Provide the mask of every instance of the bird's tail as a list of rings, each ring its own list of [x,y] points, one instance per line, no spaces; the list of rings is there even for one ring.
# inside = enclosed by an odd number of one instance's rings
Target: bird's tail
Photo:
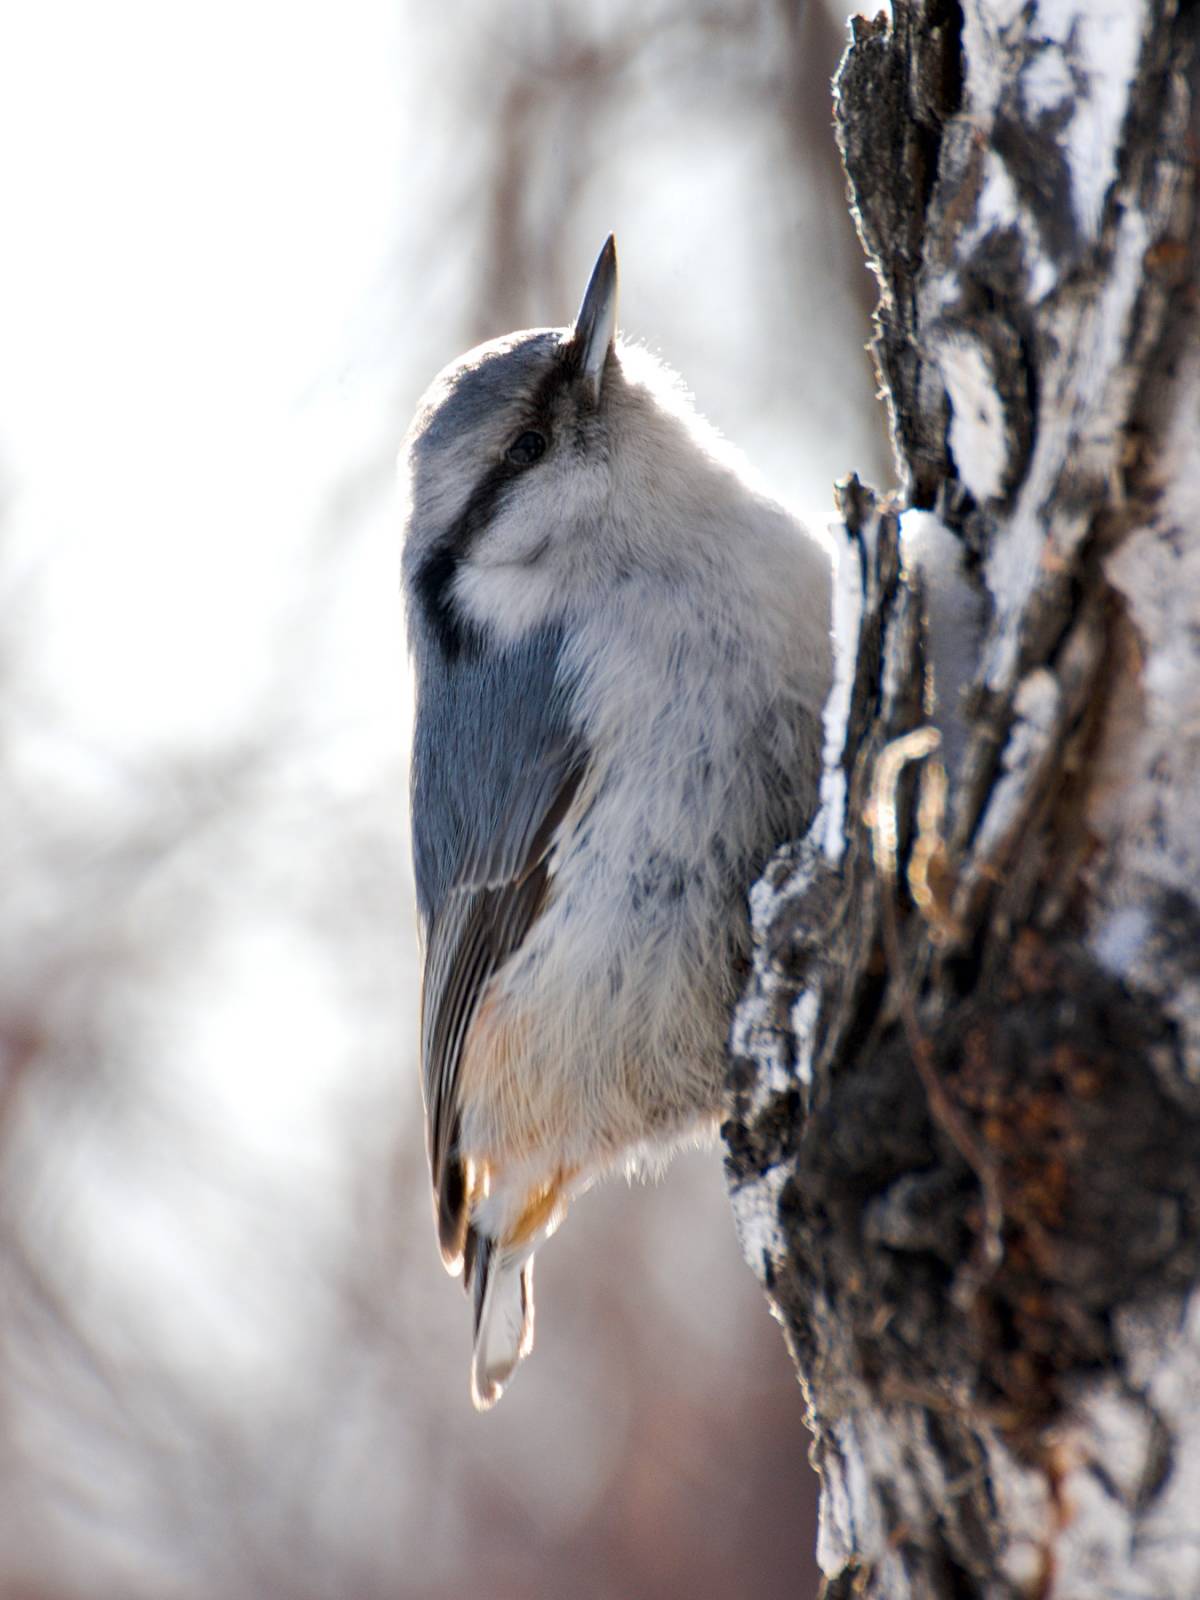
[[[473,1296],[475,1337],[471,1376],[472,1401],[479,1411],[490,1409],[500,1397],[514,1370],[533,1348],[534,1312],[532,1280],[533,1264],[532,1252],[512,1253],[472,1227],[468,1231],[464,1260],[464,1281]]]

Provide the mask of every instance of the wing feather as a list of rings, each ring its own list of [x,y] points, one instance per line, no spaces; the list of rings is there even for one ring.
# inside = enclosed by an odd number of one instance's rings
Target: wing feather
[[[427,1137],[441,1249],[448,1266],[457,1268],[466,1237],[466,1183],[459,1151],[458,1076],[468,1032],[488,983],[523,942],[546,901],[554,840],[587,771],[587,753],[570,727],[566,701],[557,678],[560,639],[551,631],[524,642],[496,661],[443,664],[420,681],[414,747],[413,820],[419,906],[426,935],[421,1030]],[[440,729],[463,729],[467,737],[447,751],[434,737]]]

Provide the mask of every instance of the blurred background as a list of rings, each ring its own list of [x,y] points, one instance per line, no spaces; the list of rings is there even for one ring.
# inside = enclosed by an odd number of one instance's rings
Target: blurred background
[[[845,41],[847,0],[525,0],[206,0],[43,0],[4,9],[0,45],[0,1593],[7,1600],[196,1597],[804,1597],[815,1592],[814,1500],[801,1398],[779,1334],[737,1249],[716,1149],[681,1158],[659,1188],[594,1192],[539,1261],[538,1351],[496,1413],[477,1418],[468,1401],[469,1308],[434,1249],[414,1054],[417,981],[406,809],[410,693],[400,609],[393,461],[410,413],[433,373],[471,343],[517,326],[570,321],[606,231],[620,241],[623,327],[681,369],[703,410],[744,449],[775,492],[820,526],[844,471],[887,482],[888,457],[865,346],[873,291],[849,222],[830,127],[829,79]]]

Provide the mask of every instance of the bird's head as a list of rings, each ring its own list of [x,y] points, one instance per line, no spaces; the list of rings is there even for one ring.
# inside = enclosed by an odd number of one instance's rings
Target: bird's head
[[[616,334],[617,258],[611,235],[595,265],[576,319],[569,328],[520,331],[476,347],[438,374],[419,406],[402,453],[407,505],[404,572],[414,630],[437,639],[451,655],[479,628],[510,639],[557,619],[576,599],[639,568],[672,561],[671,540],[661,528],[663,508],[679,509],[696,490],[696,467],[715,465],[721,444],[692,409],[673,373],[642,349],[625,344]]]

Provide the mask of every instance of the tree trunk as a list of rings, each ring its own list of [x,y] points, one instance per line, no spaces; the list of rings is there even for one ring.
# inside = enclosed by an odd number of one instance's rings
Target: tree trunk
[[[841,488],[839,632],[851,642],[832,704],[824,808],[810,836],[781,853],[754,894],[755,966],[735,1023],[727,1160],[740,1237],[788,1335],[806,1393],[823,1487],[819,1557],[829,1596],[1144,1596],[1148,1600],[1200,1595],[1200,492],[1200,309],[1194,211],[1200,5],[1149,0],[893,0],[894,22],[858,20],[837,84],[837,124],[861,235],[881,286],[876,357],[891,416],[903,488],[882,502],[852,479]]]

